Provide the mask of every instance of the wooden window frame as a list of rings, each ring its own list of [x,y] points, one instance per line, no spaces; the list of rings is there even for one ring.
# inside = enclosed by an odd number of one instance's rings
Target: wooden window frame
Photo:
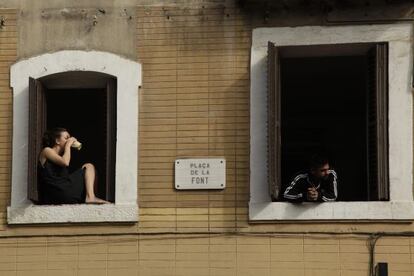
[[[268,60],[267,64],[268,68],[267,73],[268,86],[267,103],[267,117],[268,115],[267,123],[268,163],[267,167],[268,171],[268,180],[270,195],[274,201],[280,200],[282,189],[281,180],[281,123],[280,100],[281,96],[280,89],[280,67],[278,46],[277,48],[274,43],[268,42]]]
[[[39,190],[38,183],[38,164],[39,154],[42,148],[42,136],[46,128],[45,103],[46,103],[44,91],[42,83],[38,80],[31,77],[29,79],[29,131],[28,160],[28,187],[27,185],[28,193],[28,199],[32,200],[35,204],[40,201],[38,190]]]
[[[368,146],[368,181],[367,185],[368,195],[367,201],[386,201],[390,200],[389,191],[388,140],[388,43],[382,42],[377,43],[369,43],[370,49],[367,56],[372,60],[374,68],[368,77],[371,80],[368,88],[369,97],[376,103],[368,106],[368,113],[374,117],[373,122],[369,121],[367,124],[372,126],[367,130],[368,138],[367,144],[374,147]],[[282,51],[291,56],[301,55],[306,57],[306,53],[302,50],[308,51],[310,56],[324,56],[323,53],[331,55],[335,52],[335,48],[348,53],[368,46],[360,43],[354,43],[338,45],[286,46],[278,47],[269,40],[267,50],[267,165],[268,185],[272,201],[279,201],[282,199],[281,158],[281,101],[280,78],[280,60]],[[318,47],[320,51],[318,55]]]

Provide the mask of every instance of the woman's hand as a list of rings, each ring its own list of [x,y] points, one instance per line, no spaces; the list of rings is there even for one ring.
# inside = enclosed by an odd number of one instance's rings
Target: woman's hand
[[[65,146],[67,147],[71,147],[73,143],[77,141],[78,140],[74,137],[71,137],[67,139]]]
[[[64,167],[68,167],[70,163],[71,157],[71,145],[78,140],[74,137],[69,137],[68,139],[67,137],[64,147],[64,151],[62,156],[57,153],[57,152],[50,148],[46,148],[43,150],[44,154],[45,157],[54,163],[60,166]]]

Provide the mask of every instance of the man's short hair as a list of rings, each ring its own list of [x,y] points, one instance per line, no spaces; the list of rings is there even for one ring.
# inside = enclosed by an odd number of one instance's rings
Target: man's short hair
[[[320,168],[325,165],[329,163],[329,160],[327,156],[322,155],[318,154],[314,154],[310,159],[309,165],[310,169],[316,169]]]

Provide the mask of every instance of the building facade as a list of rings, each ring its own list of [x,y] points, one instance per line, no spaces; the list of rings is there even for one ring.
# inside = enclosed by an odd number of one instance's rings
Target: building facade
[[[378,263],[387,263],[389,275],[412,275],[414,271],[413,127],[413,3],[409,1],[258,1],[207,0],[171,1],[59,1],[22,1],[0,2],[0,275],[370,275]],[[95,163],[104,184],[98,191],[113,204],[48,206],[33,204],[30,159],[37,155],[35,143],[43,129],[63,124],[83,142],[83,148],[74,157]],[[292,204],[280,199],[284,184],[300,162],[315,149],[331,152],[339,175],[338,202]],[[177,190],[175,161],[186,159],[225,159],[225,189]]]

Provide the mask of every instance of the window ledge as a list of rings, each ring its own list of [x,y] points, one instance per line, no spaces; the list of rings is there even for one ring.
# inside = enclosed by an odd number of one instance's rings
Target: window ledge
[[[138,221],[138,205],[106,204],[101,205],[79,204],[72,204],[70,205],[30,205],[22,207],[8,207],[7,212],[8,224],[35,224],[58,223],[83,223],[118,222],[129,222],[133,223]]]
[[[391,220],[395,221],[400,220],[414,220],[414,202],[410,201],[391,201],[389,202],[336,202],[314,203],[307,203],[297,204],[285,202],[270,202],[254,203],[250,202],[249,207],[249,217],[250,221],[264,221],[268,220],[279,221],[295,220],[293,221],[320,220]]]

